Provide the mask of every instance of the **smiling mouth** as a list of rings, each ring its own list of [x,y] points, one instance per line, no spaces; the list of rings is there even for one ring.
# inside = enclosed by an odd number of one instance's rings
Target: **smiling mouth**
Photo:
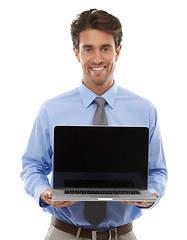
[[[101,71],[105,69],[105,66],[101,67],[92,67],[90,68],[94,71]]]

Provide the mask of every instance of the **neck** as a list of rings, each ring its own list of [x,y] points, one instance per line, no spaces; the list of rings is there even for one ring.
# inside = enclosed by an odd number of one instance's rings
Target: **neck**
[[[84,78],[83,80],[83,84],[89,89],[97,95],[100,96],[104,94],[106,92],[113,86],[114,82],[114,80],[112,80],[112,81],[101,84],[95,84],[90,82],[84,81]]]

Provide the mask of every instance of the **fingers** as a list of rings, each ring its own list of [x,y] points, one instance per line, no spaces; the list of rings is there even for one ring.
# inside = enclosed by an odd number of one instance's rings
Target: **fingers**
[[[120,201],[124,204],[129,204],[129,202],[125,201]]]
[[[129,204],[134,205],[138,207],[145,207],[145,208],[149,207],[155,203],[153,202],[145,202],[137,201],[139,202],[133,201],[122,201],[123,204]],[[159,198],[158,194],[155,192],[152,194],[157,198]]]
[[[75,201],[56,201],[50,200],[49,203],[50,205],[56,208],[60,208],[69,206],[77,202]]]
[[[52,200],[52,196],[53,194],[52,189],[48,188],[46,189],[45,189],[43,193],[41,195],[41,200],[46,203],[54,207],[59,208],[60,208],[72,205],[73,204],[77,202],[75,201],[56,201]]]
[[[134,205],[138,207],[145,207],[146,208],[151,206],[154,202],[131,202],[130,204]]]
[[[145,207],[146,208],[151,206],[154,202],[142,202],[138,201],[140,202],[132,201],[127,201],[129,202],[125,201],[122,201],[123,204],[129,204],[134,205],[138,207]]]

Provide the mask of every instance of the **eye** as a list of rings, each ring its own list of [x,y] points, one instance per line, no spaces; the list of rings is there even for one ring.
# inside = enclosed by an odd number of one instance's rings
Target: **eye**
[[[109,52],[107,51],[111,50],[107,47],[103,48],[104,53],[105,52]]]
[[[87,53],[89,53],[93,50],[89,48],[85,49],[86,54]]]

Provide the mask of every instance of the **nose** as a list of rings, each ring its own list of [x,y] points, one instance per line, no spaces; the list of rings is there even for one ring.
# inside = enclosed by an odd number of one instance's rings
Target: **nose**
[[[94,53],[92,62],[95,64],[99,65],[100,64],[103,62],[103,57],[101,52],[99,51],[95,51]]]

